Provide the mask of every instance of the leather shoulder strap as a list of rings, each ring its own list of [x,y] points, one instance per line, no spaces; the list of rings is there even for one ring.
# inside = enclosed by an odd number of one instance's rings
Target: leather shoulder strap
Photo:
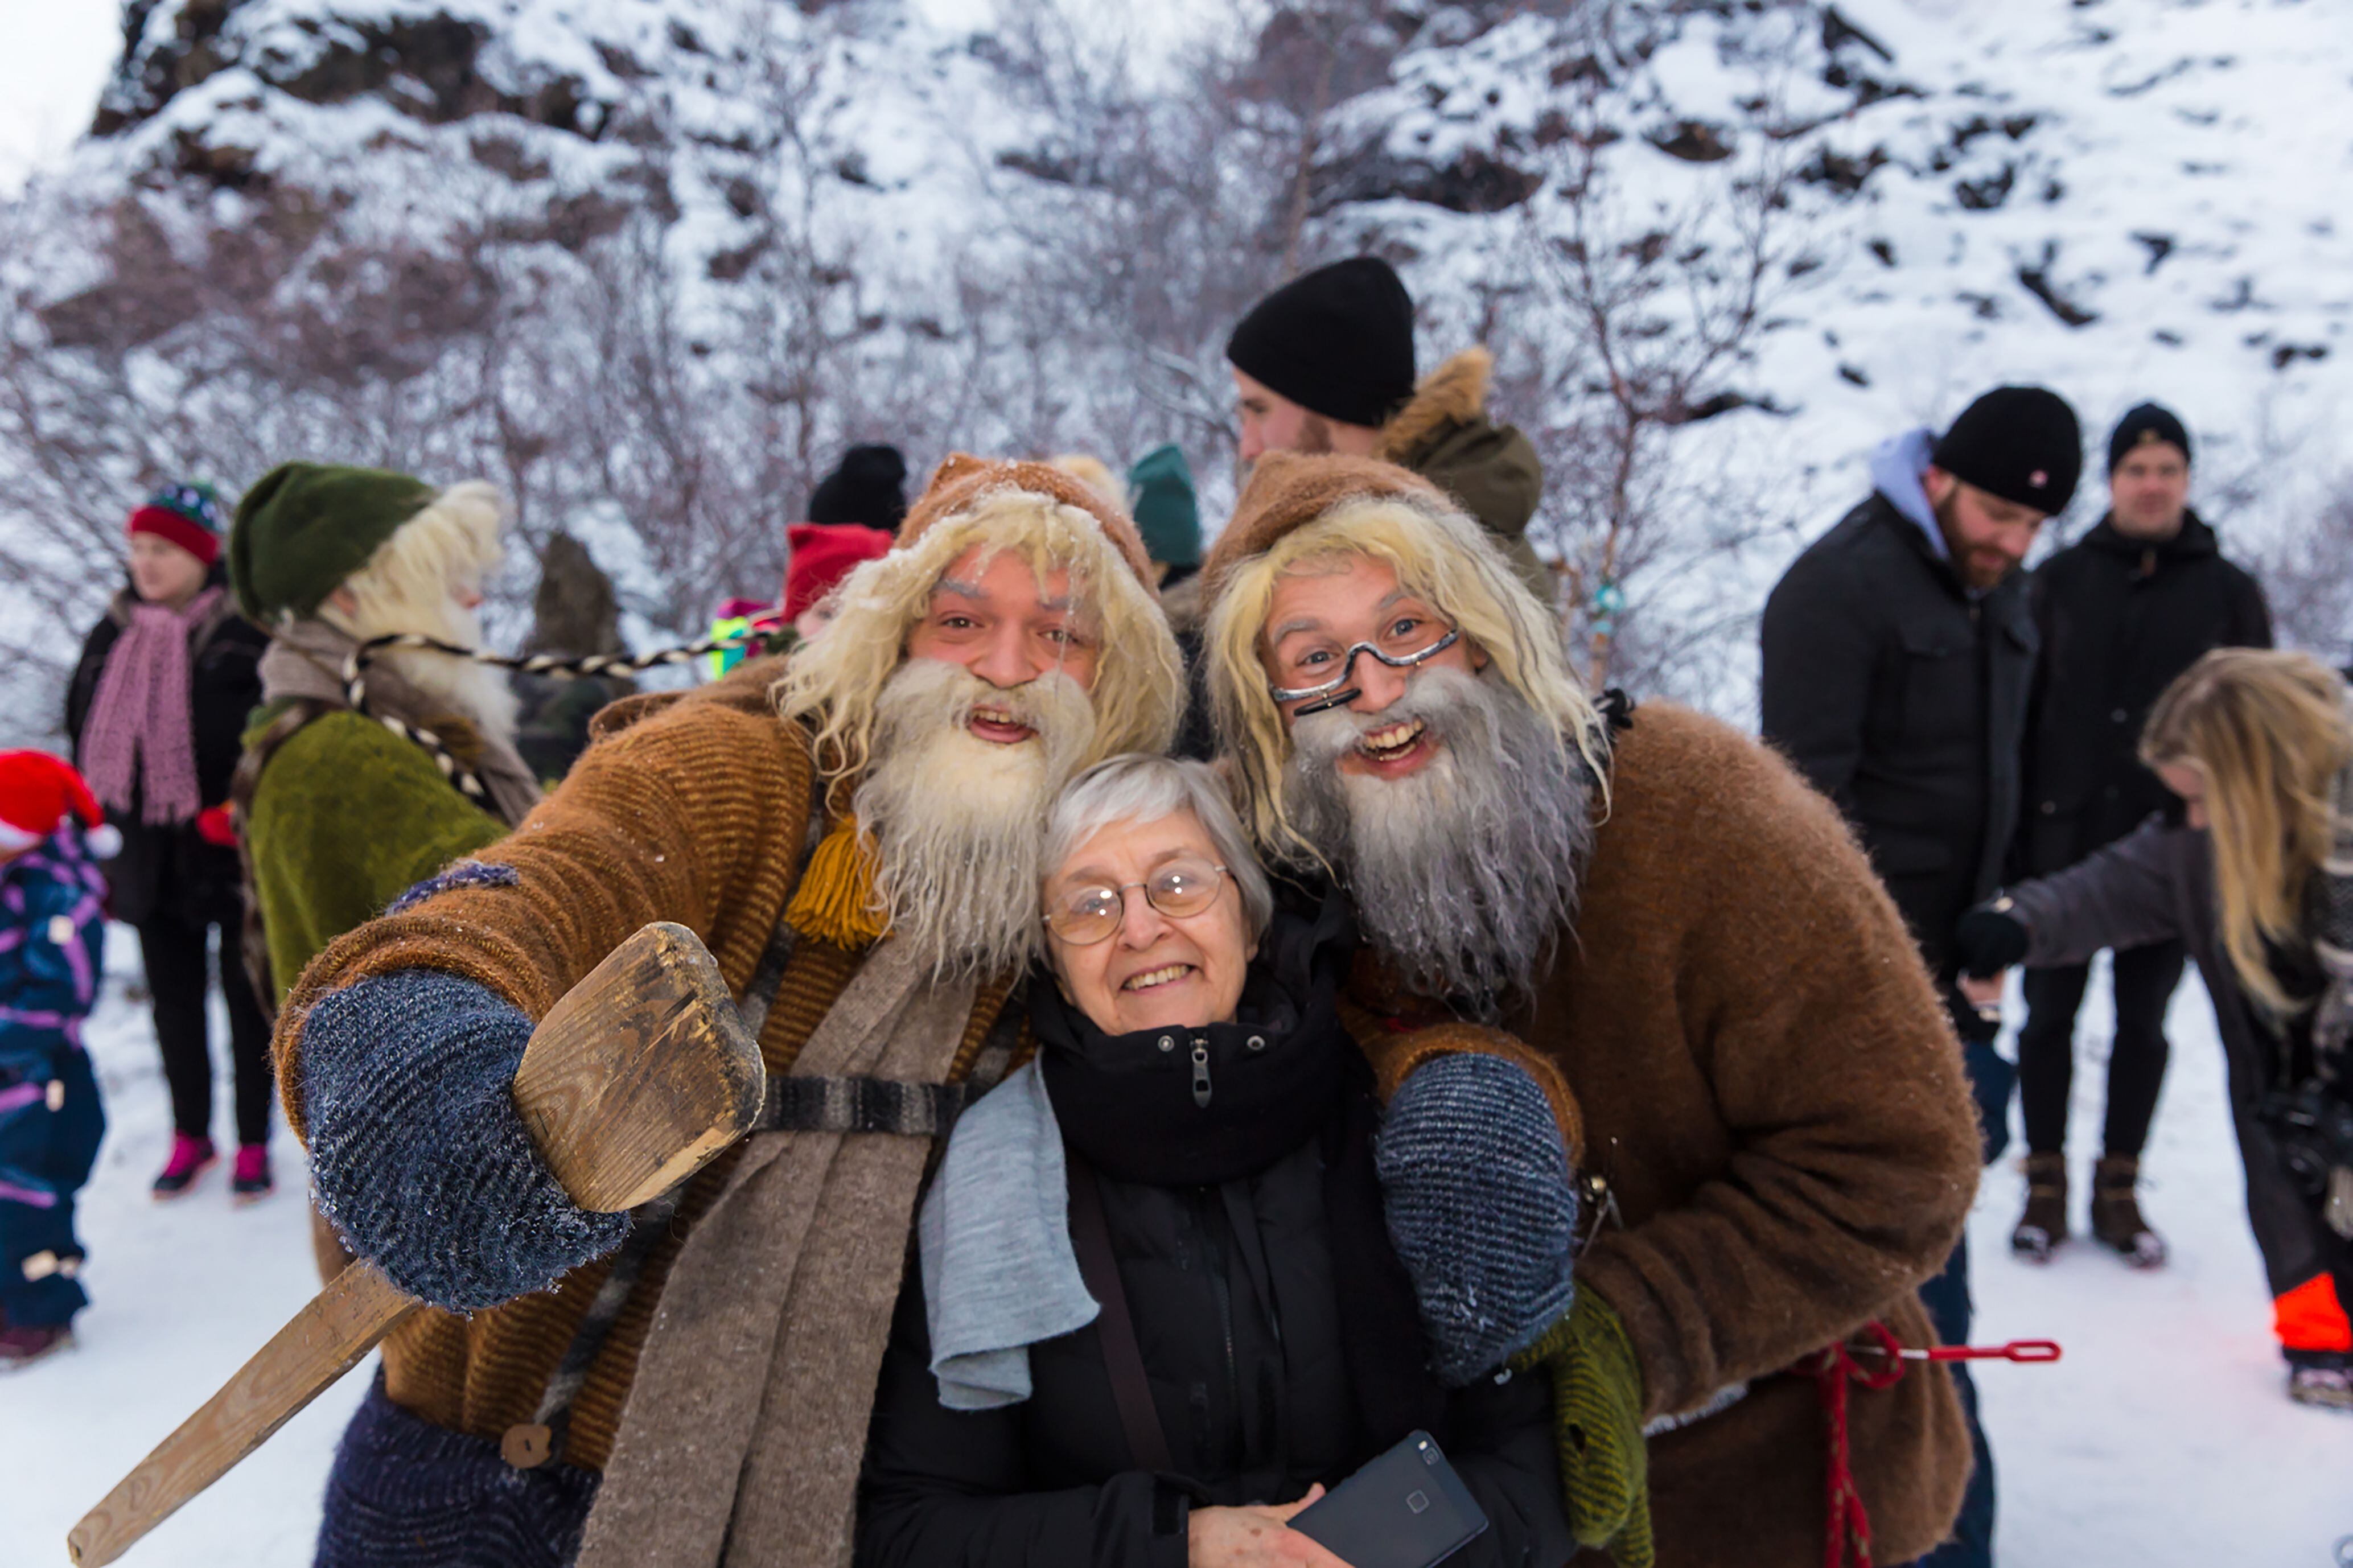
[[[1066,1141],[1064,1149],[1069,1184],[1071,1238],[1084,1284],[1102,1308],[1094,1325],[1120,1417],[1136,1467],[1155,1473],[1175,1473],[1173,1458],[1154,1402],[1123,1283],[1113,1253],[1098,1174]]]

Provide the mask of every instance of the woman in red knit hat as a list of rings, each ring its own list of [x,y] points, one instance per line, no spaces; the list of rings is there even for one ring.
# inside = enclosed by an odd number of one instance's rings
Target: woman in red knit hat
[[[69,689],[67,724],[80,765],[124,844],[107,871],[113,915],[138,930],[175,1128],[172,1149],[153,1189],[158,1200],[182,1196],[216,1161],[206,1001],[211,932],[218,931],[219,978],[228,1015],[238,1142],[231,1189],[239,1202],[254,1201],[272,1190],[267,1151],[273,1080],[268,1056],[268,1025],[240,958],[245,894],[227,798],[249,714],[261,700],[258,662],[268,637],[238,615],[224,574],[225,511],[209,485],[174,484],[138,507],[128,520],[130,580],[90,635]]]

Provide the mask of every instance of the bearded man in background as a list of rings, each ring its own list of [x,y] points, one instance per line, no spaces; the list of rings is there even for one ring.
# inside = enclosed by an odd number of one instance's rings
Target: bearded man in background
[[[1652,1429],[1648,1462],[1660,1564],[1811,1564],[1860,1525],[1883,1561],[1904,1561],[1936,1545],[1957,1511],[1970,1455],[1951,1384],[1939,1367],[1852,1394],[1849,1426],[1858,1511],[1824,1517],[1826,1445],[1810,1366],[1875,1323],[1911,1347],[1933,1342],[1915,1289],[1944,1259],[1975,1191],[1975,1141],[1968,1100],[1933,989],[1894,909],[1832,810],[1772,753],[1712,720],[1649,705],[1617,734],[1567,673],[1556,627],[1482,529],[1434,487],[1398,468],[1361,458],[1275,454],[1263,458],[1208,560],[1207,659],[1220,737],[1262,848],[1309,876],[1327,867],[1352,891],[1375,963],[1358,965],[1359,1026],[1404,1033],[1454,1019],[1502,1026],[1552,1060],[1583,1107],[1588,1167],[1605,1180],[1619,1225],[1597,1233],[1577,1263],[1577,1304],[1550,1344],[1590,1384],[1627,1366],[1626,1397]],[[1579,1479],[1569,1476],[1573,1524],[1588,1548],[1630,1538],[1578,1521]],[[1467,1117],[1506,1113],[1465,1101]]]
[[[235,787],[266,952],[247,945],[262,995],[274,1005],[327,943],[379,912],[408,885],[512,831],[540,796],[536,783],[513,748],[517,703],[501,670],[423,647],[379,649],[364,670],[365,712],[351,706],[343,669],[359,645],[385,635],[417,634],[465,650],[480,646],[481,583],[501,560],[502,506],[496,489],[480,480],[438,489],[407,475],[345,467],[289,462],[265,475],[240,500],[227,548],[230,579],[246,616],[271,635],[259,666],[263,700],[248,731]],[[470,792],[455,785],[456,769],[476,781]]]
[[[1038,941],[1037,891],[1044,805],[1072,772],[1114,752],[1165,749],[1184,704],[1184,677],[1132,524],[1104,500],[1048,468],[952,458],[903,523],[893,551],[849,577],[828,635],[784,660],[759,659],[691,694],[628,698],[598,717],[598,738],[519,833],[446,868],[325,952],[304,975],[281,1016],[276,1049],[290,1121],[310,1144],[319,1201],[354,1252],[431,1305],[385,1342],[383,1373],[345,1436],[329,1483],[320,1564],[736,1564],[841,1561],[871,1403],[929,1138],[843,1136],[878,1130],[776,1097],[759,1131],[637,1220],[579,1210],[535,1152],[509,1093],[533,1023],[619,942],[649,921],[678,921],[705,941],[775,1075],[895,1079],[902,1104],[937,1113],[939,1087],[999,1072],[1021,1026],[1007,998]]]

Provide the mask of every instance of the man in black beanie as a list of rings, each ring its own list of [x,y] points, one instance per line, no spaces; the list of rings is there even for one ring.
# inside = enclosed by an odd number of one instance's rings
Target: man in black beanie
[[[851,446],[834,469],[821,479],[811,495],[806,521],[827,525],[857,524],[894,533],[908,507],[902,489],[908,471],[902,455],[894,446],[876,444]]]
[[[1799,555],[1768,597],[1761,624],[1762,732],[1845,813],[1936,974],[1960,1037],[1981,1112],[1988,1161],[2001,1152],[2012,1072],[1991,1045],[1999,1026],[1961,995],[1948,937],[1960,915],[1999,886],[2019,808],[2020,757],[2037,639],[2020,567],[2045,520],[2067,507],[2083,467],[2080,426],[2067,403],[2042,387],[2000,387],[1975,400],[1940,437],[1918,428],[1883,442],[1870,459],[1874,493]],[[1957,1375],[1978,1458],[1954,1540],[1923,1561],[1944,1568],[1989,1565],[1994,1507],[1992,1468],[1967,1375]],[[1946,1343],[1967,1342],[1970,1317],[1965,1242],[1922,1295]]]
[[[1418,472],[1450,493],[1496,538],[1514,567],[1546,605],[1557,598],[1557,581],[1524,537],[1543,490],[1543,468],[1531,444],[1516,428],[1493,425],[1484,408],[1493,355],[1476,346],[1459,353],[1417,384],[1414,302],[1391,266],[1367,255],[1334,263],[1298,277],[1260,300],[1234,329],[1226,349],[1236,384],[1240,458],[1249,464],[1268,451],[1330,452],[1380,458]]]
[[[2018,835],[2017,874],[2038,878],[2060,871],[2129,833],[2152,814],[2175,809],[2176,799],[2137,759],[2137,741],[2156,698],[2206,651],[2220,646],[2271,647],[2272,630],[2263,592],[2250,574],[2221,556],[2214,531],[2188,507],[2191,443],[2183,423],[2168,409],[2145,402],[2124,415],[2108,443],[2111,510],[2081,541],[2055,553],[2034,573],[2030,590],[2042,642],[2023,766],[2025,811]],[[2114,954],[2115,1034],[2107,1068],[2104,1148],[2094,1168],[2093,1235],[2140,1268],[2160,1266],[2166,1248],[2137,1205],[2137,1169],[2168,1058],[2163,1015],[2185,964],[2182,944],[2171,941]],[[2027,1147],[2028,1201],[2011,1243],[2020,1254],[2040,1262],[2068,1237],[2068,1178],[2064,1142],[2072,1084],[2075,1017],[2088,981],[2087,964],[2027,972],[2022,981],[2030,1014],[2017,1039],[2020,1093]]]

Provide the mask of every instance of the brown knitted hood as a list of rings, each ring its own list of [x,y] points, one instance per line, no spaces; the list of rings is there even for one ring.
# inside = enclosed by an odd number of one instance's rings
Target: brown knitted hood
[[[1441,490],[1413,473],[1390,462],[1344,455],[1271,452],[1259,459],[1238,500],[1235,514],[1208,551],[1202,571],[1205,602],[1215,603],[1235,566],[1271,547],[1279,539],[1348,501],[1390,499],[1423,509],[1457,510]]]
[[[987,459],[966,453],[955,453],[943,460],[901,524],[894,548],[910,548],[932,524],[972,507],[983,495],[998,490],[1016,490],[1044,495],[1093,517],[1144,589],[1156,603],[1157,592],[1148,555],[1132,521],[1100,494],[1071,474],[1039,461]]]

